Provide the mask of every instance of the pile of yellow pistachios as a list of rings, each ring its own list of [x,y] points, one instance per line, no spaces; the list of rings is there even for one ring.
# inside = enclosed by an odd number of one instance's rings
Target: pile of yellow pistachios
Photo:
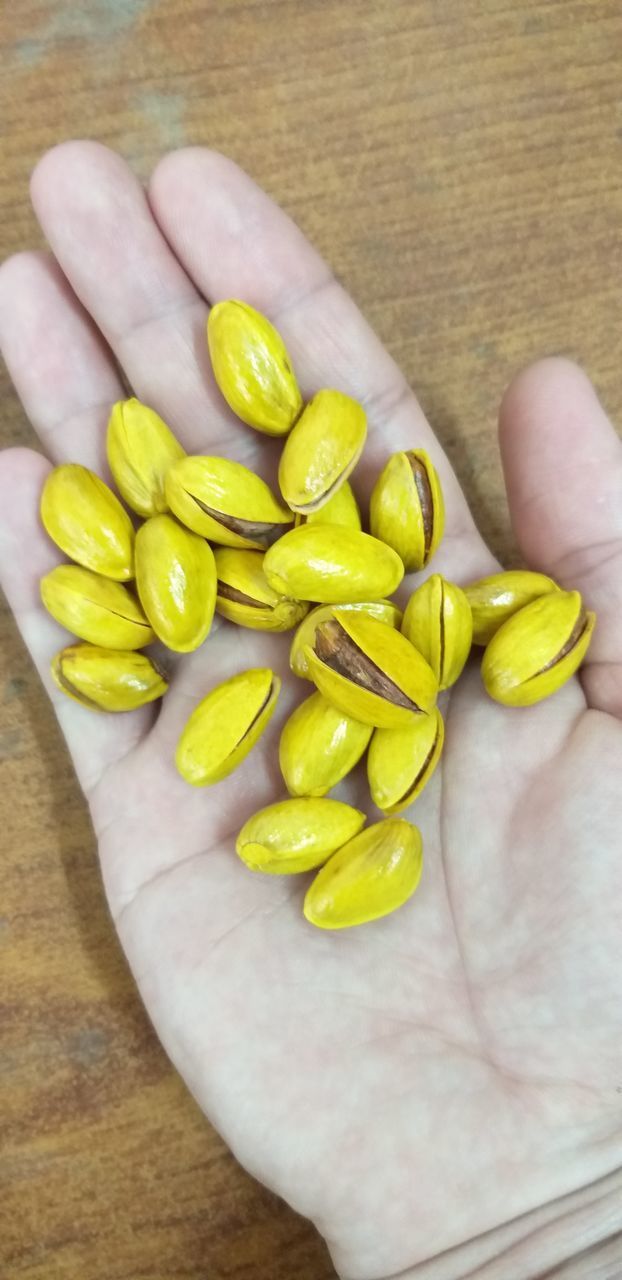
[[[444,727],[436,695],[457,681],[474,644],[485,646],[481,670],[487,694],[507,706],[528,706],[553,693],[576,672],[587,650],[595,621],[576,592],[560,590],[554,580],[525,570],[501,573],[462,588],[433,573],[413,592],[403,613],[389,600],[405,574],[426,568],[444,535],[444,505],[440,482],[429,455],[421,448],[395,453],[388,459],[371,492],[369,534],[362,531],[359,507],[348,481],[365,445],[366,419],[361,405],[336,389],[321,389],[305,406],[282,338],[266,318],[243,301],[217,303],[209,315],[208,342],[216,383],[233,412],[254,430],[285,439],[278,472],[281,499],[250,469],[223,456],[188,456],[161,417],[133,397],[112,406],[106,454],[120,497],[142,521],[138,530],[116,494],[94,473],[77,463],[58,466],[46,478],[40,516],[50,537],[74,563],[56,566],[41,582],[42,601],[54,618],[81,639],[55,655],[51,670],[58,688],[87,707],[110,712],[132,710],[167,693],[167,676],[142,649],[157,640],[179,654],[196,650],[208,637],[215,611],[240,627],[279,633],[297,627],[291,646],[290,669],[317,689],[292,712],[280,735],[279,763],[289,797],[263,809],[246,821],[235,842],[238,855],[252,870],[284,875],[320,868],[305,896],[304,916],[320,928],[339,929],[376,919],[403,905],[419,883],[422,863],[421,833],[410,822],[394,816],[413,802],[433,774],[443,750]],[[216,784],[233,772],[259,740],[275,709],[281,682],[270,668],[241,670],[206,693],[183,729],[175,756],[178,773],[195,787]],[[370,796],[385,818],[365,828],[366,814],[326,795],[354,768],[366,751]]]

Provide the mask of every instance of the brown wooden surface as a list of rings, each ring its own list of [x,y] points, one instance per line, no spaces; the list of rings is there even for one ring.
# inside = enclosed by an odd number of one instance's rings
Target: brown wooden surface
[[[40,242],[26,194],[29,172],[43,149],[68,136],[90,135],[118,148],[144,177],[162,151],[187,143],[209,144],[230,153],[280,200],[320,246],[404,367],[458,469],[485,532],[498,554],[513,557],[494,436],[498,397],[515,368],[541,353],[567,352],[584,361],[614,417],[622,418],[620,235],[622,216],[622,21],[619,0],[374,0],[22,0],[4,6],[0,19],[1,255]],[[48,1280],[204,1280],[327,1280],[333,1269],[312,1230],[241,1172],[199,1113],[160,1050],[128,976],[103,901],[91,829],[58,730],[7,613],[0,618],[0,845],[2,849],[0,1084],[0,1276]],[[0,440],[6,444],[33,439],[7,378],[0,385]]]

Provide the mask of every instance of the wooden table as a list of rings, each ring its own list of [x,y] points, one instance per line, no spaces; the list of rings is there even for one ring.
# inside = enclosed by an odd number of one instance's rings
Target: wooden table
[[[498,555],[513,557],[494,434],[499,397],[514,369],[541,353],[567,352],[585,363],[614,418],[622,412],[619,348],[622,314],[620,227],[622,220],[622,29],[619,0],[388,0],[84,0],[23,0],[3,8],[2,29],[0,250],[3,255],[40,241],[28,201],[28,174],[40,153],[60,138],[88,134],[120,149],[143,177],[163,151],[188,143],[208,144],[231,154],[282,202],[330,259],[411,379],[459,472],[485,533]],[[7,1280],[171,1280],[326,1280],[334,1274],[323,1246],[308,1227],[242,1172],[207,1125],[163,1055],[134,991],[107,915],[89,822],[56,725],[7,613],[0,618],[0,843],[2,850],[0,957],[2,964],[0,1275]],[[0,388],[1,443],[32,442],[32,433],[6,377]]]

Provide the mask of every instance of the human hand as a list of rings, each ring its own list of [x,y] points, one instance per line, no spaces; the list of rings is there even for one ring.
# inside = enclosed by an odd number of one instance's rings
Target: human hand
[[[504,397],[501,442],[512,523],[526,563],[581,591],[598,625],[582,676],[536,708],[509,711],[486,698],[474,663],[447,697],[445,750],[440,767],[413,812],[424,838],[424,875],[414,900],[390,918],[338,935],[314,930],[301,916],[302,879],[254,876],[234,857],[234,837],[246,816],[284,791],[276,763],[279,726],[292,705],[291,683],[265,736],[238,773],[212,790],[193,791],[176,774],[172,756],[182,724],[209,686],[246,665],[271,665],[286,672],[289,638],[218,627],[201,650],[181,660],[161,709],[99,717],[62,697],[49,679],[49,661],[65,635],[40,606],[38,582],[59,558],[38,520],[39,494],[51,462],[27,449],[9,449],[0,458],[0,571],[3,587],[52,700],[90,806],[110,909],[134,975],[162,1042],[200,1104],[246,1168],[319,1226],[341,1275],[357,1280],[400,1275],[432,1280],[556,1274],[566,1258],[616,1234],[615,1197],[622,1195],[622,613],[622,448],[585,376],[568,362],[552,359],[521,374]],[[115,357],[137,396],[157,409],[190,451],[227,452],[270,476],[276,446],[232,420],[212,380],[204,335],[208,302],[238,295],[268,314],[286,338],[304,393],[332,384],[363,401],[371,432],[355,484],[363,496],[391,450],[421,445],[430,450],[442,477],[448,529],[432,568],[461,583],[495,570],[448,463],[400,373],[299,231],[230,161],[198,148],[171,154],[158,165],[146,196],[122,160],[95,143],[68,143],[47,154],[33,175],[34,206],[54,256],[25,252],[0,270],[0,343],[19,394],[51,461],[78,460],[106,476],[105,427],[111,404],[126,394]],[[338,792],[359,802],[367,789],[356,779]]]

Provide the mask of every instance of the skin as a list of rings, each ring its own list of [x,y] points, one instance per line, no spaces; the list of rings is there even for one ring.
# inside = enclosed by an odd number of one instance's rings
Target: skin
[[[0,562],[3,587],[57,713],[92,813],[109,907],[141,993],[162,1042],[197,1099],[246,1168],[318,1224],[342,1277],[365,1280],[398,1275],[434,1280],[596,1274],[591,1257],[619,1259],[622,1182],[622,785],[622,448],[584,373],[564,360],[544,360],[517,376],[501,403],[500,440],[512,523],[525,563],[581,591],[599,621],[586,667],[556,698],[526,711],[507,710],[486,699],[474,665],[447,698],[446,750],[436,775],[415,808],[425,847],[425,871],[415,899],[392,917],[348,934],[317,932],[301,918],[302,882],[251,874],[233,855],[234,834],[251,811],[283,794],[276,766],[279,725],[309,687],[284,695],[268,732],[237,775],[212,790],[189,789],[175,773],[172,756],[182,725],[208,687],[246,665],[286,668],[288,638],[239,631],[221,625],[202,650],[179,661],[163,706],[106,719],[67,701],[51,684],[47,665],[65,636],[39,605],[38,579],[61,559],[38,523],[38,497],[51,462],[73,459],[106,473],[104,436],[109,407],[124,394],[110,348],[137,394],[162,414],[189,451],[225,451],[271,478],[279,448],[233,421],[212,382],[203,331],[209,302],[240,296],[266,313],[283,334],[306,396],[328,383],[363,401],[371,435],[356,481],[363,499],[389,451],[415,446],[430,450],[445,490],[448,530],[432,569],[462,583],[495,571],[455,479],[412,393],[353,305],[293,224],[229,160],[199,148],[176,152],[159,162],[145,194],[122,160],[98,144],[71,142],[44,155],[32,178],[33,203],[52,254],[18,254],[0,270],[0,343],[14,382],[47,456],[16,448],[0,456]],[[364,802],[364,781],[339,789],[338,796]]]

